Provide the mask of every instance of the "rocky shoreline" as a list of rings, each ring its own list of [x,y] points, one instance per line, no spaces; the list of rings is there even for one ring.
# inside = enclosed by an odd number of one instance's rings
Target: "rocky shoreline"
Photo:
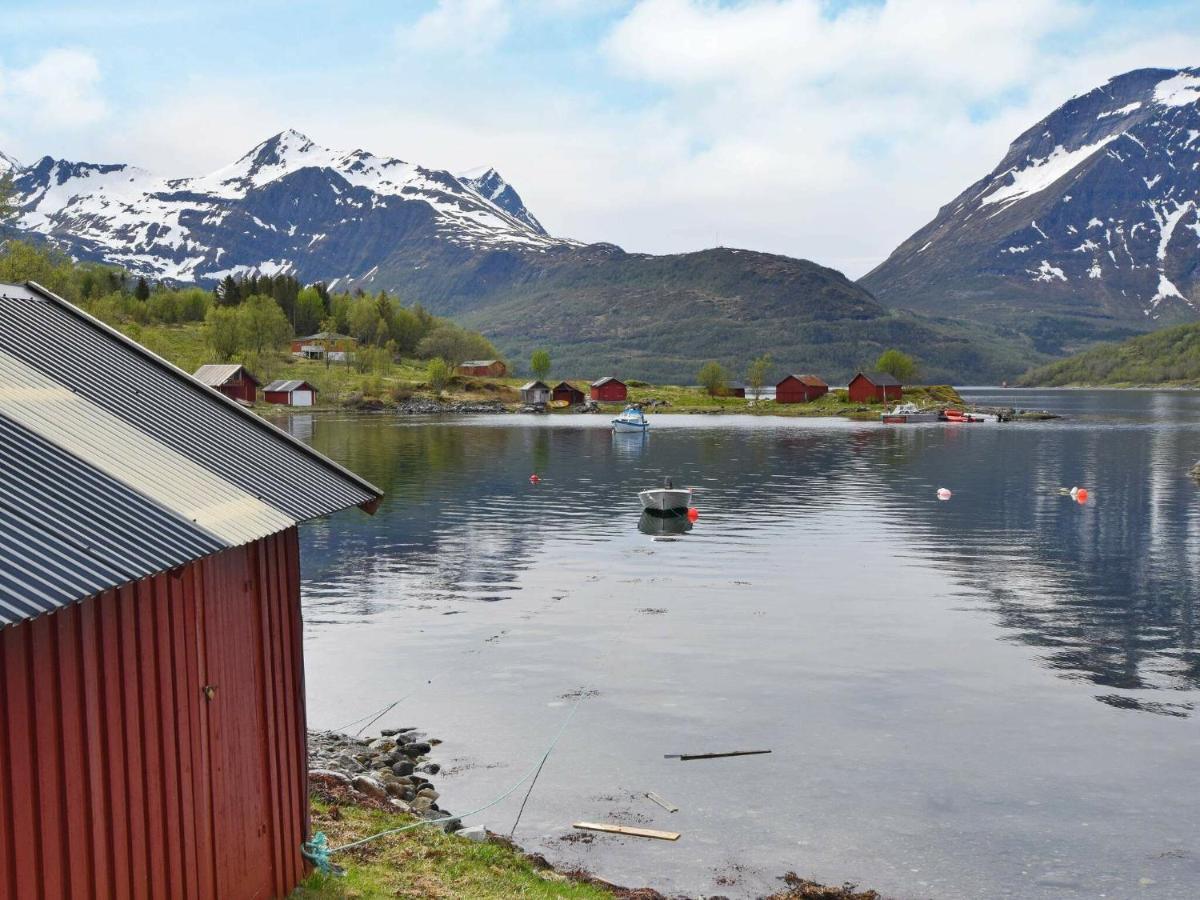
[[[377,737],[362,737],[327,731],[308,731],[310,792],[330,803],[355,805],[412,815],[444,830],[475,841],[500,843],[515,850],[540,869],[553,870],[569,880],[599,886],[618,900],[693,900],[689,896],[678,894],[669,897],[651,888],[626,888],[599,878],[584,870],[560,870],[539,855],[520,850],[510,839],[489,832],[479,825],[464,829],[460,820],[439,804],[440,795],[428,777],[437,775],[442,768],[428,756],[441,741],[427,736],[415,727],[382,729]],[[884,900],[876,891],[858,889],[855,885],[827,886],[788,873],[780,878],[785,888],[765,896],[763,900]],[[728,900],[721,895],[709,895],[707,900]]]
[[[415,727],[383,729],[378,737],[365,738],[332,732],[309,731],[308,736],[309,768],[309,784],[340,788],[353,800],[384,806],[398,813],[407,813],[429,821],[445,820],[441,826],[447,831],[457,831],[462,823],[439,805],[440,794],[428,778],[440,772],[439,764],[429,760],[428,755],[440,741],[429,739]]]

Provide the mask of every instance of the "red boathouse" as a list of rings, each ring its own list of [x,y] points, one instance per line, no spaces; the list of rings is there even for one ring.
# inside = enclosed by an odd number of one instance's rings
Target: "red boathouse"
[[[816,399],[828,393],[828,385],[817,376],[808,374],[802,375],[789,374],[777,383],[775,399],[776,403],[805,403]]]
[[[565,402],[573,406],[579,404],[583,403],[586,398],[584,392],[566,381],[562,381],[552,389],[552,400],[556,402]]]
[[[613,376],[609,376],[590,383],[591,390],[590,395],[593,400],[609,402],[624,402],[627,398],[627,385]]]
[[[901,382],[889,374],[885,373],[875,373],[865,374],[859,371],[850,382],[848,388],[849,401],[859,403],[884,402],[891,400],[899,401],[902,397],[903,391]]]
[[[305,703],[297,523],[356,505],[373,512],[381,496],[378,489],[37,285],[0,285],[0,689],[0,896],[10,900],[56,897],[186,897],[200,900],[287,897],[307,872],[300,845],[309,837]],[[40,402],[21,402],[32,389]]]
[[[256,402],[259,385],[258,380],[246,370],[244,366],[235,364],[207,364],[200,367],[192,376],[202,383],[233,399],[252,403]]]

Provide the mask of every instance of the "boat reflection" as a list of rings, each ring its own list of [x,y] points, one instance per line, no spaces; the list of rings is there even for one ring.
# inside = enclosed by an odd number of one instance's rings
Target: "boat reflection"
[[[659,540],[670,540],[687,533],[692,529],[693,524],[685,513],[676,514],[668,513],[655,513],[644,510],[641,514],[638,525],[638,530]]]
[[[612,446],[615,454],[621,456],[632,456],[641,454],[647,449],[650,438],[648,431],[627,432],[612,430]]]

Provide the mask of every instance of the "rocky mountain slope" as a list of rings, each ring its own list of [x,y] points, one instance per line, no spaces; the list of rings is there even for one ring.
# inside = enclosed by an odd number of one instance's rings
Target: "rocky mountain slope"
[[[491,336],[505,352],[520,360],[535,346],[553,347],[558,371],[582,374],[618,371],[632,377],[689,381],[705,359],[716,359],[740,373],[750,359],[770,350],[782,369],[815,370],[834,380],[847,377],[891,345],[914,352],[925,361],[924,377],[940,380],[989,380],[1014,375],[1039,359],[1022,338],[890,311],[840,273],[804,260],[726,249],[668,256],[627,253],[611,244],[586,244],[551,236],[502,177],[491,169],[459,176],[358,150],[346,152],[323,148],[297,132],[287,131],[266,140],[233,164],[200,178],[163,178],[134,167],[44,159],[16,172],[17,229],[60,246],[78,258],[107,262],[155,279],[212,284],[228,274],[289,272],[304,282],[324,281],[335,288],[390,289],[441,314],[454,315]]]
[[[1059,354],[1101,338],[1118,337],[1200,317],[1200,68],[1180,70],[1150,69],[1132,71],[1069,101],[1016,139],[999,165],[940,210],[936,218],[899,246],[886,261],[860,281],[886,305],[1011,326],[1031,337],[1041,351]]]

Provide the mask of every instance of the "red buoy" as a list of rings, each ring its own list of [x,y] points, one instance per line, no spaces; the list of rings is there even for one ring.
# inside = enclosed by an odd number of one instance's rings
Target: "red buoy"
[[[695,522],[699,517],[699,513],[697,509],[693,507],[688,509],[687,516],[690,522]]]
[[[541,480],[539,476],[535,473],[530,475],[529,480],[531,484],[538,484]]]

